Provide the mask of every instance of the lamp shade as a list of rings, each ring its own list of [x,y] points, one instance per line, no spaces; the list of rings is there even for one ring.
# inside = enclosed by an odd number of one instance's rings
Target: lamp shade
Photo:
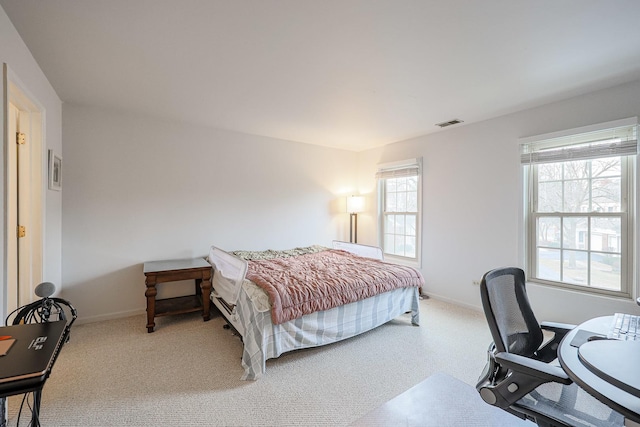
[[[348,213],[359,213],[364,211],[365,199],[363,196],[350,196],[346,198],[348,199],[346,204]]]

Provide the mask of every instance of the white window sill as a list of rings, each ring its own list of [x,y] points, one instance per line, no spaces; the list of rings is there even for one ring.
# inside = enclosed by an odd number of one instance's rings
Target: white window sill
[[[384,254],[384,261],[401,265],[417,268],[421,268],[421,264],[420,259],[414,259],[388,254]]]

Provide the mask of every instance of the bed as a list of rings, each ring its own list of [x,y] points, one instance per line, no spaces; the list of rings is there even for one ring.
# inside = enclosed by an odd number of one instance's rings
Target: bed
[[[241,337],[244,345],[242,358],[243,380],[256,380],[265,374],[267,360],[293,350],[326,345],[361,334],[409,312],[412,325],[419,326],[419,288],[425,283],[420,272],[413,268],[384,262],[381,248],[335,241],[332,248],[313,246],[283,251],[240,251],[228,252],[214,246],[210,248],[209,261],[213,267],[211,300]],[[355,284],[346,285],[343,281]]]

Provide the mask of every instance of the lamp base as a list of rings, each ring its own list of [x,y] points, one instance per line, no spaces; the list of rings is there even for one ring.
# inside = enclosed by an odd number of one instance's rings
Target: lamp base
[[[357,214],[355,213],[351,213],[350,216],[350,243],[357,243]]]

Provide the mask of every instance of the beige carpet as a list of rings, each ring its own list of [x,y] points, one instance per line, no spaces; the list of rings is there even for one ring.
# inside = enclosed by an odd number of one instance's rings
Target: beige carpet
[[[267,362],[267,375],[255,382],[240,381],[242,342],[223,326],[224,321],[215,309],[210,322],[203,322],[197,314],[157,318],[155,333],[146,333],[146,319],[143,315],[103,322],[74,326],[69,343],[65,345],[44,389],[40,420],[43,426],[292,426],[347,425],[379,405],[408,389],[433,373],[444,372],[474,386],[486,360],[486,350],[491,340],[484,316],[480,313],[432,299],[421,301],[421,327],[411,326],[408,314],[360,336],[332,345],[289,353]],[[19,397],[9,399],[10,426],[16,426]],[[23,414],[20,425],[28,425],[28,414]]]

